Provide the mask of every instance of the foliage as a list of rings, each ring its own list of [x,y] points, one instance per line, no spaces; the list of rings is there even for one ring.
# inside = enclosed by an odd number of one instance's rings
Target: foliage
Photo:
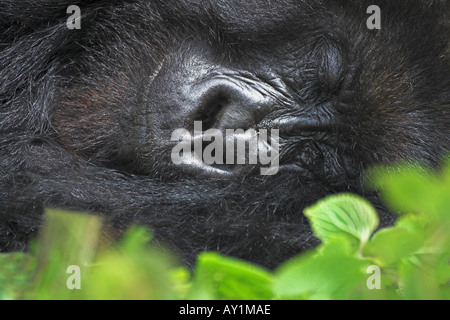
[[[210,252],[201,254],[193,271],[181,266],[168,252],[151,241],[153,235],[145,229],[136,227],[129,230],[120,242],[113,244],[104,238],[102,220],[95,216],[48,210],[41,236],[29,254],[16,253],[0,255],[0,299],[244,299],[450,299],[450,161],[439,175],[423,167],[407,165],[375,169],[370,172],[368,181],[379,190],[386,204],[394,211],[403,213],[393,227],[378,230],[378,217],[375,209],[369,202],[355,195],[345,194],[331,196],[306,209],[304,213],[309,219],[314,233],[323,242],[320,246],[287,262],[272,272],[246,262]]]

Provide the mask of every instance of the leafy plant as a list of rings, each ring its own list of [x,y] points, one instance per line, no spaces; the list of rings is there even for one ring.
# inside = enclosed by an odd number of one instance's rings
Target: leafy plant
[[[0,255],[0,299],[296,299],[450,299],[450,160],[439,175],[421,166],[404,165],[390,168],[378,168],[371,171],[368,179],[380,192],[385,202],[392,210],[402,213],[394,226],[377,231],[378,217],[375,209],[368,201],[352,194],[333,195],[303,211],[309,219],[314,233],[323,242],[320,246],[288,261],[272,272],[252,264],[211,252],[201,254],[193,271],[181,266],[173,256],[151,242],[152,234],[143,228],[131,228],[120,242],[112,244],[102,237],[102,220],[95,216],[49,210],[46,215],[46,222],[39,239],[30,254],[17,253]]]

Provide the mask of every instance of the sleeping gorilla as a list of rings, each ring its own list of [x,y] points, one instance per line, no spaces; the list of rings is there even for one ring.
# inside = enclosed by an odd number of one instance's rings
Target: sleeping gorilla
[[[450,145],[450,103],[449,22],[450,6],[447,0],[376,1],[346,0],[281,0],[259,1],[217,0],[163,0],[77,1],[81,11],[81,29],[69,29],[67,9],[73,2],[57,0],[0,0],[0,7],[0,151],[0,247],[2,251],[26,250],[29,238],[37,232],[44,208],[53,207],[102,214],[118,232],[135,223],[150,226],[155,232],[157,240],[170,245],[191,265],[200,251],[215,250],[272,268],[292,256],[316,244],[301,210],[328,194],[353,191],[367,197],[381,210],[384,226],[392,221],[391,215],[384,210],[374,194],[364,192],[363,173],[372,165],[408,159],[419,160],[434,167]],[[194,121],[201,121],[204,129],[279,129],[279,169],[276,175],[260,175],[260,165],[212,165],[193,163],[173,164],[170,154],[176,143],[171,140],[172,133],[180,127],[192,131]],[[374,1],[381,9],[382,30],[369,30],[367,9]]]

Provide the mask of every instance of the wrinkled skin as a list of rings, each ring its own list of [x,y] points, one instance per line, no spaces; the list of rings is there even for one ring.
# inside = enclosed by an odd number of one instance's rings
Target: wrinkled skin
[[[369,30],[366,25],[368,1],[323,0],[319,1],[282,0],[260,1],[211,0],[175,1],[80,1],[82,30],[69,30],[66,25],[68,1],[52,0],[33,1],[1,0],[0,8],[0,251],[26,250],[29,239],[38,231],[44,208],[53,207],[101,214],[119,232],[136,223],[150,226],[155,232],[157,240],[170,246],[190,265],[203,250],[217,250],[225,254],[246,259],[271,268],[317,243],[302,213],[303,209],[326,195],[342,192],[353,192],[368,197],[380,211],[383,226],[393,221],[391,215],[384,210],[376,195],[364,190],[364,171],[373,165],[409,159],[436,166],[444,153],[450,149],[450,120],[449,8],[448,1],[376,1],[382,12],[382,30]],[[172,134],[178,127],[192,130],[194,121],[202,121],[205,128],[230,129],[280,129],[280,169],[275,176],[261,176],[258,165],[176,165],[171,162]]]

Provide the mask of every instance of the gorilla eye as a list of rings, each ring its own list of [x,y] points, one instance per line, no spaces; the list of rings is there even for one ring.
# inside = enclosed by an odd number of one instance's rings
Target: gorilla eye
[[[327,88],[332,94],[339,89],[344,77],[344,73],[346,68],[346,62],[340,49],[337,45],[330,44],[326,45],[322,45],[321,51],[322,49],[318,73],[320,82],[322,87]]]

